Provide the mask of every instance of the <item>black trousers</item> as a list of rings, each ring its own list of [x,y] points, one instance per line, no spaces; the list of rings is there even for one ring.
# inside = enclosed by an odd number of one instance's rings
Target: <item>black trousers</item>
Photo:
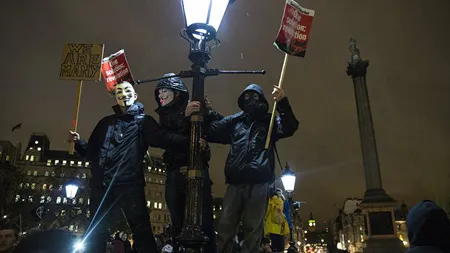
[[[147,210],[144,188],[144,186],[130,185],[123,185],[119,186],[112,186],[107,194],[105,188],[91,188],[90,197],[91,227],[92,232],[86,239],[88,250],[85,252],[94,253],[104,253],[106,250],[106,241],[110,236],[108,222],[111,219],[112,209],[115,206],[120,207],[128,223],[133,234],[134,245],[138,253],[158,253],[156,244],[151,227],[148,209]],[[106,192],[106,196],[102,204],[100,204]],[[99,206],[100,207],[96,215],[95,214]]]
[[[174,170],[168,170],[166,175],[165,196],[170,215],[172,226],[172,238],[174,239],[181,234],[183,226],[186,198],[186,192],[187,182],[186,175],[176,169]],[[205,245],[204,252],[217,253],[216,237],[213,222],[211,181],[209,176],[209,172],[206,170],[203,179],[203,188],[202,217],[203,215],[202,224],[202,230],[209,239],[207,244]]]

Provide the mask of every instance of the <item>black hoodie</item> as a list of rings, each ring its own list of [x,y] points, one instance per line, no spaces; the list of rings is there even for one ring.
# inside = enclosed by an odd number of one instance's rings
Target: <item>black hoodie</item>
[[[219,121],[213,122],[210,126],[208,132],[207,140],[214,143],[230,144],[230,151],[227,158],[225,169],[226,183],[231,184],[256,184],[272,182],[274,178],[275,161],[274,158],[274,143],[280,139],[292,136],[298,128],[298,122],[290,106],[287,97],[278,102],[277,110],[279,114],[275,119],[271,140],[269,148],[265,151],[265,143],[270,121],[271,114],[267,113],[256,119],[243,112],[228,116]],[[256,84],[250,84],[238,98],[238,105],[242,110],[245,91],[254,91],[260,94],[266,104],[267,102],[260,86]]]
[[[189,93],[181,78],[177,77],[172,77],[160,81],[156,87],[154,93],[158,107],[155,111],[159,114],[159,122],[161,126],[171,131],[187,137],[187,139],[190,135],[190,121],[189,117],[185,117],[185,110],[189,100]],[[164,162],[167,166],[168,171],[179,168],[179,167],[188,165],[189,149],[187,148],[181,152],[177,147],[168,147],[163,155]],[[167,88],[179,93],[178,97],[174,97],[174,100],[169,104],[163,107],[161,106],[159,96],[159,90],[164,88]],[[206,111],[204,116],[205,124],[206,126],[210,121],[219,120],[223,118],[220,114],[211,109]],[[210,152],[208,148],[206,158],[207,163],[210,159]],[[168,73],[163,76],[173,76],[173,73]]]
[[[132,184],[145,185],[143,170],[143,160],[146,152],[149,146],[163,148],[172,147],[177,147],[183,150],[189,148],[189,138],[176,134],[170,133],[167,129],[161,128],[153,118],[144,114],[144,108],[141,103],[136,102],[123,114],[118,104],[113,107],[115,114],[105,117],[97,124],[90,137],[88,142],[81,140],[76,143],[75,148],[80,155],[87,158],[91,163],[91,187],[100,187],[109,185],[117,171],[114,184],[118,185],[125,184]]]
[[[450,253],[450,222],[444,210],[437,206],[434,202],[426,200],[421,202],[412,208],[409,212],[407,218],[408,235],[411,248],[406,252],[411,253],[423,253],[427,252],[434,253]]]

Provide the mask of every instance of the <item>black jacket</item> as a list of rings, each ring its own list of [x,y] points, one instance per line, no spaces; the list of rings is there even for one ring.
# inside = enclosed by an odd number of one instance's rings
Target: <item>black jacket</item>
[[[422,201],[411,209],[408,214],[407,219],[408,234],[410,246],[408,253],[423,253],[427,252],[434,253],[450,253],[450,221],[444,210],[439,207],[432,201]]]
[[[280,139],[292,136],[298,127],[298,122],[294,115],[287,98],[283,98],[278,104],[277,110],[280,116],[276,116],[270,144],[268,151],[264,149],[265,143],[270,121],[271,114],[267,113],[262,117],[256,120],[252,119],[250,116],[243,112],[228,116],[219,121],[213,122],[209,127],[207,140],[211,142],[231,145],[225,167],[226,184],[256,184],[270,182],[274,180],[274,169],[275,165],[274,154],[274,143]],[[244,92],[250,90],[256,91],[264,97],[262,90],[258,85],[254,84],[248,86],[238,99],[238,103],[242,110]]]
[[[112,181],[115,173],[117,173],[114,184],[137,184],[144,185],[143,164],[144,156],[149,146],[163,148],[172,147],[176,147],[183,150],[189,148],[189,139],[180,135],[169,133],[167,129],[161,128],[153,118],[144,114],[144,106],[137,102],[129,108],[126,114],[122,113],[118,105],[113,107],[115,114],[103,118],[97,125],[91,135],[88,142],[81,140],[76,143],[75,148],[77,152],[91,162],[91,187],[99,187],[107,185]]]
[[[185,116],[185,111],[189,98],[189,93],[180,77],[172,77],[172,78],[161,80],[155,88],[155,99],[159,107],[155,110],[159,116],[159,122],[161,126],[172,132],[185,136],[189,139],[190,133],[190,118]],[[176,147],[167,147],[163,155],[163,158],[168,170],[176,169],[182,166],[188,166],[189,150],[188,148],[182,151]],[[163,88],[171,89],[179,93],[178,97],[169,105],[162,107],[159,98],[159,89]],[[205,124],[206,125],[211,121],[219,120],[223,118],[220,114],[211,109],[206,111],[204,116]],[[206,151],[206,157],[205,162],[209,161],[211,156],[209,148]],[[175,74],[166,74],[170,76]]]

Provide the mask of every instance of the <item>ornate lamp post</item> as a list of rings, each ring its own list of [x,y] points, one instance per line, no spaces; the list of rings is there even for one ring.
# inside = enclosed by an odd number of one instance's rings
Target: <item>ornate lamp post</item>
[[[292,200],[293,193],[295,189],[295,185],[296,177],[295,173],[291,170],[289,165],[287,163],[285,167],[285,168],[281,175],[281,180],[284,188],[288,196],[289,202],[289,207],[292,212],[293,204],[293,198]],[[295,244],[293,237],[293,228],[291,228],[290,231],[290,240],[289,245],[290,245],[287,252],[290,253],[298,253],[298,250]]]
[[[211,59],[210,49],[221,44],[216,36],[221,22],[226,10],[235,0],[181,0],[185,24],[185,28],[182,29],[181,36],[189,42],[190,46],[189,58],[192,63],[191,70],[178,72],[179,74],[144,80],[138,80],[137,84],[161,80],[177,76],[181,78],[193,78],[192,94],[191,101],[200,101],[203,107],[204,95],[204,82],[206,77],[211,76],[216,76],[220,74],[265,74],[265,70],[259,71],[242,71],[211,69],[207,69],[207,64]],[[203,115],[201,111],[192,114],[190,118],[191,123],[190,148],[189,162],[187,173],[187,194],[183,230],[177,241],[189,252],[201,252],[204,244],[209,240],[202,230],[203,168],[203,155],[200,148],[200,140],[203,135]]]

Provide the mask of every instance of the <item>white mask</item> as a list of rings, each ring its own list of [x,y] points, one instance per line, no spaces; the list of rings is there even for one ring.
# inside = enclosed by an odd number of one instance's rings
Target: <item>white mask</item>
[[[174,98],[175,95],[173,90],[166,88],[161,88],[163,89],[159,89],[159,97],[161,106],[166,106],[172,102]]]
[[[115,95],[117,104],[122,107],[128,107],[132,105],[133,105],[137,98],[137,94],[134,89],[132,85],[128,82],[122,82],[124,83],[117,84],[115,88]]]

